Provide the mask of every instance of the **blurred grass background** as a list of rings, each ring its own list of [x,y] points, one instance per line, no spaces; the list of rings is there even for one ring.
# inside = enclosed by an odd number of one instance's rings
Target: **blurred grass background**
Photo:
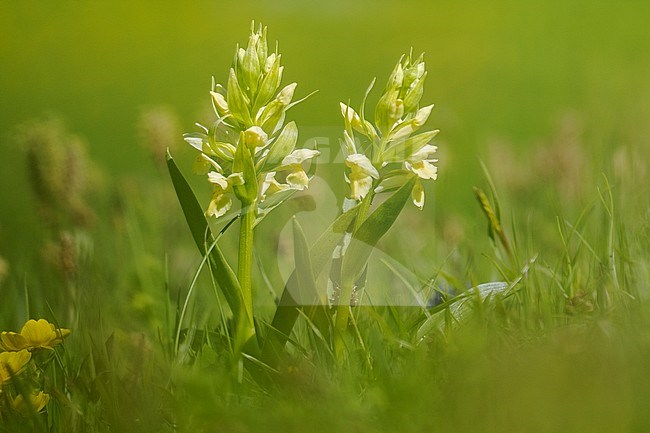
[[[607,171],[607,151],[628,135],[647,131],[650,108],[650,35],[646,21],[650,5],[644,1],[596,2],[574,0],[566,2],[336,1],[318,3],[243,1],[198,1],[186,6],[176,2],[37,2],[5,3],[0,18],[0,125],[2,133],[1,210],[0,245],[12,252],[32,243],[37,230],[18,230],[39,225],[26,194],[25,172],[21,152],[9,143],[8,134],[16,124],[51,111],[64,117],[70,129],[88,139],[91,157],[114,179],[126,173],[147,172],[144,152],[136,143],[136,116],[141,105],[165,103],[179,112],[183,131],[191,131],[199,110],[207,104],[210,76],[223,81],[236,43],[244,43],[251,18],[270,26],[270,40],[279,40],[286,67],[285,81],[298,81],[300,96],[318,88],[320,92],[292,115],[304,129],[340,127],[337,101],[349,99],[358,104],[369,81],[376,75],[381,87],[398,56],[412,47],[416,52],[425,51],[430,74],[424,100],[437,103],[430,124],[440,129],[441,178],[434,187],[439,208],[462,210],[470,200],[470,187],[482,178],[476,157],[487,158],[492,139],[503,138],[522,148],[550,134],[557,117],[567,110],[577,111],[589,129],[590,148],[602,153],[602,170]]]
[[[643,296],[647,291],[650,223],[648,158],[650,154],[650,3],[643,1],[417,1],[208,1],[191,2],[0,2],[0,255],[9,266],[8,277],[1,282],[0,326],[15,330],[26,318],[27,303],[34,314],[49,315],[48,304],[62,317],[67,293],[77,293],[77,324],[84,327],[67,342],[72,366],[117,327],[128,332],[165,333],[170,306],[185,291],[198,262],[165,172],[156,166],[140,142],[138,119],[143,107],[165,105],[178,114],[180,132],[196,130],[193,123],[205,117],[211,76],[223,83],[237,43],[245,43],[252,18],[269,26],[269,41],[279,40],[285,68],[284,83],[298,81],[298,97],[317,89],[319,93],[289,113],[301,130],[300,140],[326,135],[334,146],[342,129],[338,102],[349,100],[357,107],[370,80],[376,76],[381,87],[401,53],[424,51],[429,72],[423,103],[437,103],[428,125],[439,129],[440,179],[427,186],[427,203],[423,212],[407,207],[383,246],[421,277],[442,266],[464,284],[500,278],[491,260],[485,223],[472,192],[472,185],[486,186],[479,159],[485,161],[499,190],[507,231],[517,235],[523,262],[540,252],[539,271],[529,282],[542,307],[524,302],[525,318],[498,318],[443,337],[408,358],[397,343],[385,349],[385,335],[376,330],[369,338],[378,369],[371,374],[354,367],[340,390],[312,370],[311,359],[282,380],[303,399],[274,390],[276,415],[243,421],[251,410],[244,395],[237,405],[218,368],[208,375],[200,364],[185,386],[194,410],[180,416],[209,427],[217,415],[232,431],[251,431],[265,421],[288,431],[303,431],[303,420],[322,419],[322,430],[353,425],[359,431],[449,427],[449,431],[472,431],[480,418],[488,431],[505,431],[520,422],[542,431],[640,431],[650,423],[638,415],[647,404],[647,322],[619,319],[584,327],[579,319],[563,317],[564,297],[570,310],[593,312],[594,306],[583,295],[602,286],[602,271],[580,238],[562,244],[558,228],[567,232],[574,223],[599,255],[608,248],[603,229],[608,220],[597,189],[606,190],[602,172],[613,187],[621,269],[635,269],[628,283]],[[45,241],[51,237],[30,188],[26,152],[15,141],[16,126],[51,113],[63,119],[69,132],[85,139],[89,155],[101,174],[86,195],[97,217],[79,274],[66,283],[41,263]],[[129,405],[158,419],[159,405],[148,384],[165,382],[144,366],[138,378],[141,394],[113,394],[113,416],[132,428],[131,419],[118,411]],[[537,419],[539,406],[576,422],[593,417],[593,406],[613,413],[588,427]],[[190,151],[178,135],[174,153],[203,200],[210,188],[191,174]],[[318,175],[337,177],[339,200],[344,192],[339,166],[320,165]],[[209,317],[212,303],[196,304],[197,323]],[[581,326],[551,331],[542,328],[555,320]],[[122,350],[130,357],[133,336],[128,334]],[[580,385],[589,380],[590,399],[584,400]],[[196,398],[207,393],[224,404],[216,409],[211,399]],[[362,384],[356,373],[381,379]],[[521,419],[510,413],[512,409],[531,412]],[[263,228],[260,239],[283,224]],[[306,227],[311,240],[320,227]],[[607,405],[613,395],[621,400],[613,408]],[[499,394],[506,404],[489,399]]]

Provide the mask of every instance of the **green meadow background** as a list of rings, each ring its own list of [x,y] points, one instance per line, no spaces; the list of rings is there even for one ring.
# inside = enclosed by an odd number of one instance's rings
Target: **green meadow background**
[[[326,136],[335,150],[343,127],[338,102],[345,101],[357,108],[370,81],[377,76],[377,88],[368,99],[371,107],[398,58],[407,51],[424,52],[429,73],[422,102],[437,104],[426,126],[439,130],[439,180],[426,184],[427,202],[422,213],[409,204],[380,247],[423,278],[440,268],[467,285],[501,278],[472,187],[488,188],[482,161],[496,184],[505,228],[518,242],[522,263],[539,256],[541,278],[535,282],[543,312],[522,321],[541,333],[496,332],[483,340],[471,328],[440,340],[434,354],[418,354],[393,368],[391,356],[381,357],[382,333],[367,337],[376,343],[374,385],[358,381],[354,367],[341,381],[308,369],[280,384],[298,397],[276,392],[272,411],[260,419],[254,409],[270,403],[255,392],[235,398],[216,372],[209,382],[188,374],[185,391],[192,415],[176,400],[179,421],[208,432],[213,418],[227,431],[312,431],[397,431],[402,429],[444,431],[648,431],[650,420],[643,413],[650,401],[647,364],[650,335],[646,321],[624,320],[620,329],[587,321],[597,336],[578,343],[572,329],[553,333],[545,328],[550,322],[572,323],[550,299],[565,299],[571,313],[595,309],[584,297],[602,287],[595,258],[608,248],[604,228],[609,220],[604,204],[610,186],[616,206],[617,249],[638,299],[647,299],[650,273],[650,167],[650,1],[427,1],[423,0],[329,1],[31,1],[0,0],[0,255],[7,267],[0,279],[0,328],[17,330],[28,316],[71,318],[73,333],[66,345],[69,365],[85,365],[86,352],[115,331],[169,337],[174,306],[184,295],[199,262],[167,174],[151,160],[138,129],[138,119],[145,107],[166,106],[178,116],[178,134],[171,151],[205,205],[211,192],[204,179],[190,174],[193,153],[180,134],[197,130],[193,123],[206,117],[211,79],[224,83],[236,45],[246,43],[252,19],[269,27],[269,43],[278,40],[285,68],[283,83],[298,82],[297,97],[319,92],[288,113],[301,129],[300,142]],[[96,176],[86,196],[94,214],[72,289],[43,264],[44,241],[52,236],[38,210],[25,155],[15,132],[31,118],[61,117],[69,132],[84,138]],[[144,386],[132,392],[103,398],[104,406],[76,401],[88,420],[112,424],[114,431],[138,431],[129,409],[151,416],[142,420],[142,431],[155,426],[161,410],[155,392]],[[317,169],[339,202],[345,193],[341,164],[325,159]],[[261,226],[260,245],[289,220],[279,212],[277,222]],[[191,310],[196,323],[211,322],[209,301]],[[144,369],[137,383],[164,385],[156,369]],[[310,241],[323,229],[320,220],[303,219]],[[267,262],[284,260],[274,248],[260,253]],[[584,238],[562,239],[573,223]],[[50,410],[50,423],[68,418]],[[220,402],[216,410],[203,395],[210,395]],[[65,306],[68,293],[76,293],[73,306]],[[572,257],[571,272],[558,271]],[[234,247],[236,239],[229,235],[222,242]],[[422,390],[423,383],[444,384]],[[115,384],[124,378],[115,372]]]
[[[297,81],[299,96],[318,88],[319,93],[292,114],[300,126],[326,129],[326,136],[341,125],[337,102],[350,100],[357,106],[369,81],[376,76],[381,87],[399,55],[413,47],[416,54],[424,50],[430,74],[424,99],[437,104],[429,124],[440,129],[441,177],[434,188],[438,207],[461,210],[471,198],[470,187],[482,178],[476,157],[488,158],[491,140],[504,139],[523,149],[552,134],[554,122],[566,111],[577,111],[588,129],[589,142],[595,141],[603,171],[608,171],[608,151],[632,133],[647,141],[650,87],[650,34],[646,21],[650,7],[645,1],[601,2],[577,1],[547,2],[347,1],[307,2],[224,1],[168,2],[3,2],[0,17],[0,126],[2,145],[0,244],[7,254],[31,244],[37,223],[26,189],[25,168],[20,150],[11,145],[8,135],[17,123],[52,112],[64,117],[70,130],[87,139],[91,156],[112,178],[146,170],[146,155],[136,142],[136,119],[140,106],[164,103],[179,112],[183,131],[193,131],[199,110],[207,104],[211,75],[223,82],[237,43],[245,43],[252,18],[269,26],[271,40],[279,40],[286,68],[285,82]]]

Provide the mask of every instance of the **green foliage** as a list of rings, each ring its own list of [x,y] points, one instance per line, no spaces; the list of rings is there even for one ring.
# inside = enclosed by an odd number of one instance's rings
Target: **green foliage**
[[[236,6],[262,15],[283,38],[283,63],[305,87],[324,90],[290,122],[283,119],[295,86],[283,86],[279,55],[262,69],[272,52],[253,39],[235,61],[231,96],[230,73],[223,74],[225,87],[211,87],[217,117],[236,107],[227,127],[198,115],[207,128],[186,137],[221,165],[232,207],[221,219],[205,218],[210,187],[183,175],[193,163],[171,127],[147,128],[157,143],[179,143],[167,165],[174,185],[136,144],[134,108],[143,101],[164,101],[180,109],[185,126],[195,119],[202,72],[224,64],[243,21],[221,4],[217,39],[211,5],[201,3],[201,13],[164,5],[97,6],[13,7],[1,17],[7,80],[0,84],[5,101],[2,121],[5,130],[49,107],[61,110],[67,125],[40,155],[51,162],[23,169],[34,154],[3,143],[0,225],[0,319],[3,329],[16,329],[30,317],[56,317],[73,332],[43,367],[24,369],[51,398],[37,418],[2,418],[0,431],[138,432],[265,431],[470,431],[609,432],[649,430],[648,321],[649,242],[647,137],[647,6],[637,3],[597,5],[581,1],[543,5],[494,3],[470,6],[443,2],[431,9],[415,3],[362,5],[342,2],[281,10],[244,1]],[[379,104],[387,109],[367,120],[364,111],[384,96],[368,92],[357,112],[344,113],[345,133],[378,173],[358,163],[360,178],[371,182],[366,201],[346,202],[340,214],[317,187],[298,193],[300,215],[286,202],[297,190],[276,191],[257,203],[257,215],[242,226],[255,226],[256,249],[250,274],[256,348],[242,344],[240,357],[233,346],[241,289],[238,257],[240,217],[235,193],[242,179],[231,175],[236,153],[245,156],[259,131],[249,131],[248,143],[238,132],[259,113],[269,152],[245,162],[257,173],[277,172],[278,185],[300,171],[282,164],[286,156],[327,132],[303,126],[335,124],[340,97],[353,96],[409,42],[427,52],[429,67],[409,93],[406,80]],[[333,257],[355,234],[374,246],[366,250],[352,240],[344,257],[347,279],[362,290],[347,302],[342,357],[335,352],[337,310],[329,307],[324,288],[341,273]],[[440,179],[408,188],[414,177],[399,179],[403,158],[438,139]],[[304,172],[325,178],[339,203],[346,194],[342,169],[335,154]],[[87,142],[88,182],[80,182],[66,160],[82,134]],[[414,132],[409,137],[386,143],[381,158],[390,165],[378,165],[381,136],[400,109],[413,113],[394,133]],[[387,202],[421,202],[425,188],[428,201],[422,213],[404,204],[375,231],[368,221]],[[419,123],[428,114],[414,104],[417,99],[441,102],[435,111],[442,138]],[[376,305],[371,291],[378,288],[391,294],[414,293],[412,305]],[[186,49],[210,40],[208,58]],[[317,291],[315,306],[291,294]],[[161,64],[156,45],[179,62]],[[314,50],[314,39],[325,36],[332,42]],[[487,181],[474,155],[478,153],[490,174]],[[343,127],[337,127],[330,138],[337,146]],[[34,24],[30,32],[21,32],[26,16]],[[109,66],[91,54],[117,60]],[[129,81],[129,93],[112,85]],[[56,218],[43,217],[46,204]],[[478,207],[471,186],[480,190]],[[6,388],[14,400],[20,389]],[[257,178],[258,194],[267,179]],[[71,181],[68,195],[59,186]],[[334,28],[334,22],[357,23]],[[130,43],[104,45],[106,40]]]
[[[170,175],[187,223],[197,247],[203,256],[208,255],[211,263],[210,268],[217,283],[225,296],[234,315],[238,315],[242,304],[240,287],[236,275],[226,260],[214,237],[198,202],[187,182],[169,154],[167,160]]]

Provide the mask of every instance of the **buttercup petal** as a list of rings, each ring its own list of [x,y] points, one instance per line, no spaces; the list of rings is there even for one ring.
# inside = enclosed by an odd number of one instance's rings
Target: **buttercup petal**
[[[27,345],[25,348],[46,348],[50,349],[62,342],[62,340],[65,336],[69,335],[70,331],[66,329],[59,330],[55,326],[44,319],[39,319],[38,321],[30,319],[24,325],[20,333]]]
[[[16,352],[4,352],[0,353],[0,385],[9,381],[10,381],[13,376],[19,374],[31,358],[31,353],[27,350],[24,349]]]
[[[0,335],[0,345],[4,350],[9,351],[19,351],[30,347],[29,343],[24,336],[18,333],[12,332],[2,332]]]
[[[33,394],[29,393],[29,399],[30,403],[29,405],[26,403],[22,394],[18,395],[15,400],[11,401],[13,408],[20,413],[25,416],[30,415],[30,411],[33,410],[37,413],[42,411],[49,401],[50,400],[50,396],[42,391]]]

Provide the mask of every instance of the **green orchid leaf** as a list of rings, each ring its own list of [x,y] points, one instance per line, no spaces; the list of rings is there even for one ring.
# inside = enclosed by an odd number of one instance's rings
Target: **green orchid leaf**
[[[203,257],[206,253],[206,245],[211,245],[215,239],[206,219],[202,209],[191,188],[175,163],[169,151],[167,157],[167,165],[174,188],[185,218],[198,249]],[[241,303],[241,292],[236,275],[226,260],[218,245],[215,245],[210,255],[210,267],[213,275],[234,315],[239,314]]]

